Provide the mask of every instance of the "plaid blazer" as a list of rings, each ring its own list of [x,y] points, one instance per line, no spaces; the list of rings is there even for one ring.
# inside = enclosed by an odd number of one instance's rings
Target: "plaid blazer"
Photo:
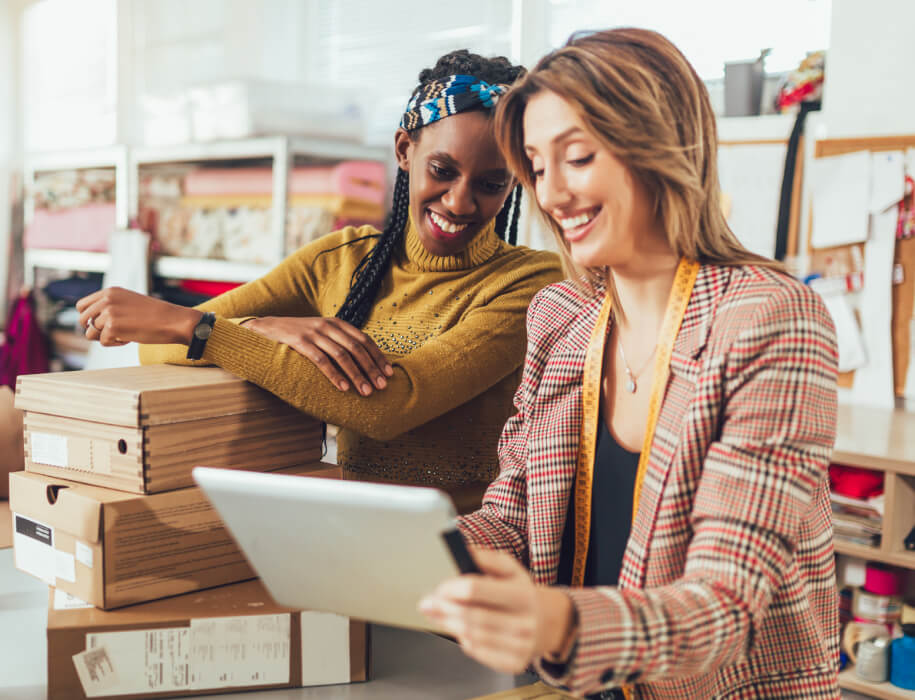
[[[567,589],[579,616],[579,636],[571,659],[561,667],[539,663],[536,668],[547,681],[580,694],[631,683],[638,698],[838,698],[838,614],[827,469],[836,429],[837,349],[832,321],[816,293],[783,274],[758,266],[730,267],[702,265],[678,335],[637,512],[623,560],[619,586]],[[574,478],[581,417],[581,386],[586,350],[602,299],[584,295],[567,281],[546,287],[532,301],[528,314],[528,347],[523,378],[515,398],[517,413],[508,421],[500,441],[500,474],[487,491],[481,510],[460,519],[460,528],[469,542],[510,551],[527,564],[536,583],[555,583],[562,533]]]

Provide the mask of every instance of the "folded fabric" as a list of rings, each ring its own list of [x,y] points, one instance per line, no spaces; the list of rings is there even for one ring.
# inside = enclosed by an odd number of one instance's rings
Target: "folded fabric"
[[[68,209],[52,210],[36,209],[32,218],[24,233],[24,244],[26,248],[32,248],[98,251],[107,251],[109,238],[116,225],[115,204],[93,203]]]
[[[385,165],[379,162],[369,161],[347,161],[334,166],[295,167],[289,174],[288,189],[289,195],[340,195],[381,205],[384,201]],[[269,195],[274,191],[272,168],[200,168],[187,173],[184,184],[184,193],[189,196]]]
[[[87,276],[75,276],[50,282],[44,287],[44,293],[53,301],[63,302],[69,305],[75,304],[80,299],[102,289],[102,274],[92,273]]]
[[[883,492],[884,473],[861,468],[834,464],[829,466],[830,487],[833,492],[845,496],[866,500]]]

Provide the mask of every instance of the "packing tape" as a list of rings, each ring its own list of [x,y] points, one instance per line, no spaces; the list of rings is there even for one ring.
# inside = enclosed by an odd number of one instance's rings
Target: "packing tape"
[[[889,596],[898,596],[902,591],[904,580],[904,572],[896,568],[874,563],[870,563],[866,566],[864,589],[870,593]]]
[[[891,623],[899,621],[902,611],[902,600],[897,596],[875,594],[862,589],[855,589],[852,604],[852,611],[855,617],[874,622]]]

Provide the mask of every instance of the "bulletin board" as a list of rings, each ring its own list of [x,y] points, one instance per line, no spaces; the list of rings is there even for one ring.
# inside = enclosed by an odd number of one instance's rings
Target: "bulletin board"
[[[902,268],[902,280],[892,285],[892,345],[894,389],[897,397],[903,397],[910,356],[910,347],[915,307],[915,237],[895,241],[894,264]],[[915,148],[915,134],[890,136],[817,140],[814,146],[814,158],[823,158],[861,151],[879,152],[884,151],[905,151],[910,148]],[[851,248],[860,244],[813,249],[808,234],[806,249],[811,258],[811,270],[816,271],[824,267],[826,258],[851,255]],[[853,382],[854,372],[848,372],[839,375],[839,386],[850,387]],[[796,181],[794,194],[799,194],[800,183]],[[811,230],[812,222],[811,218],[807,223],[807,232]],[[789,242],[789,253],[793,251]]]

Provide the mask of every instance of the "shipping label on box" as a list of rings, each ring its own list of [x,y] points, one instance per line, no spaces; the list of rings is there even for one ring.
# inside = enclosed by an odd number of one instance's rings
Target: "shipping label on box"
[[[259,581],[255,580],[109,612],[59,607],[56,593],[51,596],[48,619],[49,697],[165,697],[205,691],[311,686],[368,680],[369,640],[367,624],[329,613],[291,611],[274,603]]]

